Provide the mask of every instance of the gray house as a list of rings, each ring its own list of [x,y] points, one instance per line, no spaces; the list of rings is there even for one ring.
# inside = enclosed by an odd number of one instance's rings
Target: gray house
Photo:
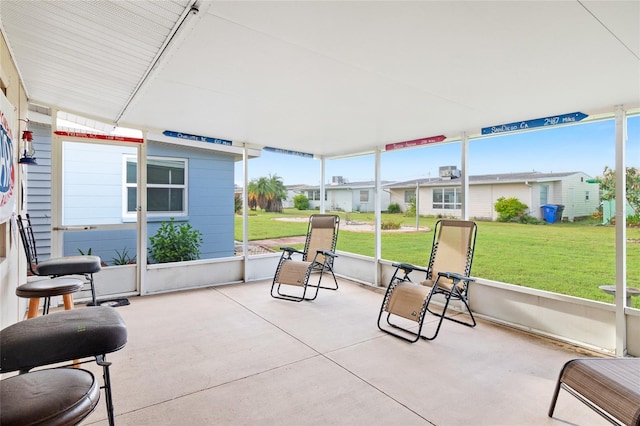
[[[546,204],[554,204],[563,205],[562,219],[572,221],[576,218],[588,216],[597,211],[600,203],[598,185],[587,181],[592,178],[583,172],[540,173],[536,172],[496,174],[469,176],[469,217],[495,220],[498,216],[494,209],[494,205],[499,197],[515,197],[529,207],[529,215],[542,219],[543,215],[541,207]],[[397,202],[405,211],[413,197],[418,199],[417,207],[420,215],[439,215],[447,217],[459,217],[461,213],[462,190],[459,169],[449,167],[441,167],[439,178],[413,180],[394,183],[384,186],[391,194],[391,202]]]

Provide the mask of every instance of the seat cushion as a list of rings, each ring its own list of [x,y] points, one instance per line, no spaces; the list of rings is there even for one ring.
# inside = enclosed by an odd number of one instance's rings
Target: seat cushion
[[[98,306],[63,311],[18,322],[0,331],[0,372],[20,370],[28,370],[35,367],[111,353],[124,347],[127,341],[127,331],[125,323],[115,308]]]
[[[50,275],[67,275],[91,273],[95,273],[101,270],[101,259],[97,256],[67,256],[65,257],[48,259],[38,263],[36,267],[36,273],[41,276]]]
[[[83,282],[81,279],[70,277],[58,277],[51,279],[42,279],[37,281],[29,282],[20,286],[16,290],[17,297],[30,298],[50,297],[73,293],[80,290],[83,286]]]
[[[60,425],[77,424],[94,410],[99,400],[100,389],[92,373],[86,370],[70,368],[42,370],[15,376],[0,381],[0,422],[3,426],[44,425]]]

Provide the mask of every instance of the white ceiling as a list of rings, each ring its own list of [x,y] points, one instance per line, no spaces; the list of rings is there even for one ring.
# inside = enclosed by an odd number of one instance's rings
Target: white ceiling
[[[1,0],[0,5],[1,27],[15,58],[31,101],[94,117],[152,131],[170,130],[317,154],[328,157],[368,152],[390,143],[439,135],[457,138],[463,132],[476,136],[482,127],[579,111],[590,115],[611,112],[616,104],[632,109],[640,108],[640,1],[293,1],[197,1],[198,14],[188,13],[195,0],[155,1],[37,1]]]

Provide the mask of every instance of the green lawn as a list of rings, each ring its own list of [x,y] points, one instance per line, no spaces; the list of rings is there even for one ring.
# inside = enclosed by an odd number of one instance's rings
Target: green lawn
[[[478,222],[478,233],[472,275],[487,279],[520,285],[599,301],[612,302],[614,298],[600,290],[599,285],[615,285],[615,227],[585,223],[557,223],[550,225],[530,225],[494,222]],[[433,237],[432,232],[411,232],[407,233],[382,233],[382,258],[389,260],[425,265],[428,260]],[[284,213],[251,212],[249,218],[249,240],[256,240],[305,235],[307,230],[307,222],[291,222],[273,220],[279,217],[305,217],[315,212],[286,209]],[[370,232],[353,232],[342,229],[339,234],[337,250],[370,256],[374,256],[374,234]],[[630,287],[640,287],[640,228],[627,228],[627,282]],[[414,227],[417,220],[398,214],[383,214],[382,221],[400,222],[404,225]],[[351,220],[374,223],[373,214],[351,213]],[[237,240],[242,240],[242,217],[236,215],[235,234]],[[438,218],[420,217],[420,226],[432,228]],[[640,296],[633,300],[634,307],[640,308]],[[339,213],[342,218],[344,224],[344,213]]]

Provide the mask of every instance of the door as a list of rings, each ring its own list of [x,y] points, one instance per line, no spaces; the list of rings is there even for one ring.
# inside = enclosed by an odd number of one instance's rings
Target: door
[[[94,276],[98,300],[107,300],[126,295],[139,294],[137,263],[139,255],[139,215],[131,212],[131,201],[127,191],[127,159],[139,158],[142,139],[136,139],[129,142],[119,142],[106,139],[97,139],[95,135],[90,137],[63,136],[54,136],[53,161],[59,161],[60,167],[54,167],[52,195],[56,193],[60,196],[52,196],[52,253],[63,256],[87,254],[100,256],[104,268]],[[138,202],[134,200],[134,212],[138,211]]]

